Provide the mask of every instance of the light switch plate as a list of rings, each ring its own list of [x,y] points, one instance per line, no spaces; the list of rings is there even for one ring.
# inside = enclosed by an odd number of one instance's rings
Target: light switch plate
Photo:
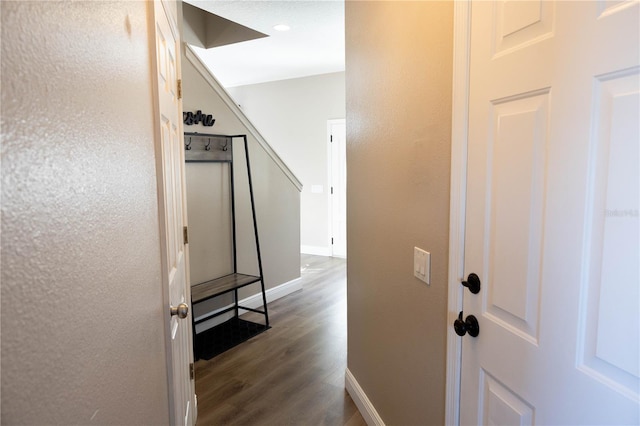
[[[430,253],[421,249],[417,247],[414,247],[414,276],[421,280],[430,285]]]

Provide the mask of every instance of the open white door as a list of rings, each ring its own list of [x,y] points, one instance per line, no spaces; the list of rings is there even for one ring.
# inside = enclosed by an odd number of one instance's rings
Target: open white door
[[[162,254],[163,266],[163,280],[168,298],[166,315],[167,333],[168,369],[172,424],[179,425],[194,425],[196,414],[194,384],[190,369],[193,362],[191,312],[189,312],[190,294],[188,275],[188,247],[183,239],[186,222],[185,178],[182,121],[182,104],[178,91],[178,81],[180,77],[180,38],[176,21],[176,2],[154,1],[152,5],[155,31],[155,47],[157,94],[158,99],[157,144],[156,148]]]
[[[482,283],[478,295],[464,288],[462,332],[471,330],[471,314],[479,321],[479,336],[462,336],[460,423],[466,425],[619,425],[640,423],[639,202],[640,81],[639,2],[610,1],[543,1],[472,2],[471,7],[471,46],[465,252],[465,276],[475,272]]]
[[[330,186],[331,224],[332,256],[341,257],[346,257],[346,176],[346,119],[328,120],[328,128],[330,151],[330,178],[331,182]]]

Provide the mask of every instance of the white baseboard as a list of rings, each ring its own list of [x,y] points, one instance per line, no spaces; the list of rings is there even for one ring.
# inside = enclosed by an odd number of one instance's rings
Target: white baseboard
[[[375,408],[364,392],[357,381],[347,367],[345,374],[345,388],[353,400],[368,426],[385,426],[384,422],[378,414]]]
[[[265,295],[266,293],[267,304],[294,292],[302,289],[302,281],[300,277],[272,288],[266,290]],[[196,332],[200,333],[226,321],[234,316],[234,312],[228,312],[217,317],[212,318],[197,325],[196,328]],[[249,308],[257,309],[262,307],[262,295],[260,292],[256,294],[240,300],[239,305],[248,307]],[[218,310],[221,311],[234,305],[230,305],[219,308]],[[240,309],[238,314],[242,314],[248,312],[247,310]]]
[[[317,246],[301,245],[301,253],[314,255],[325,256],[332,256],[332,251],[331,247]]]
[[[202,322],[203,323],[196,324],[196,330],[195,330],[197,334],[201,333],[218,325],[223,323],[232,318],[236,314],[232,311],[230,311]],[[223,310],[234,305],[227,305],[217,310]]]
[[[198,413],[198,409],[197,394],[194,394],[194,408],[193,423],[194,425],[197,424]]]
[[[289,294],[302,289],[302,281],[300,277],[272,288],[265,291],[266,295],[267,303],[269,303],[285,296]],[[239,305],[254,309],[261,308],[263,303],[261,292],[244,299],[240,300]],[[248,311],[240,309],[240,313],[244,313]]]

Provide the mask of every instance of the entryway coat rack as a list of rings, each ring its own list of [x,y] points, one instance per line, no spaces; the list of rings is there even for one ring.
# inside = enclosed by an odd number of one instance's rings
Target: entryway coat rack
[[[191,297],[192,307],[207,300],[233,292],[235,301],[232,306],[209,313],[196,319],[193,315],[194,351],[196,359],[209,359],[261,333],[269,328],[269,321],[259,241],[247,139],[246,135],[227,135],[192,133],[184,133],[185,162],[199,162],[228,163],[230,188],[233,273],[191,286]],[[237,258],[236,225],[236,208],[234,174],[233,140],[243,140],[256,251],[259,275],[251,275],[238,272]],[[243,287],[260,283],[263,306],[262,310],[239,305],[238,290]],[[234,310],[234,317],[197,335],[195,325]],[[264,325],[239,318],[240,309],[264,315]]]

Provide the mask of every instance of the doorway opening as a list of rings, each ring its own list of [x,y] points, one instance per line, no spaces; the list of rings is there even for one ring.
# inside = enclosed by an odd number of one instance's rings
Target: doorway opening
[[[328,157],[330,197],[329,202],[329,227],[331,246],[331,253],[333,257],[339,257],[346,258],[347,252],[346,227],[346,119],[336,119],[327,121],[328,147]]]

